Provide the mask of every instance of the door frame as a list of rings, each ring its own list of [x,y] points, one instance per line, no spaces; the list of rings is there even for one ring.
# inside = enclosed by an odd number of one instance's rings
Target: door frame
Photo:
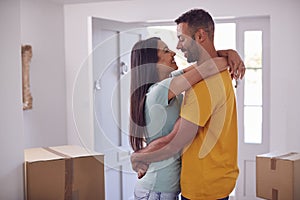
[[[239,144],[238,158],[240,173],[237,182],[234,194],[231,198],[231,200],[250,200],[261,199],[256,197],[256,173],[256,155],[269,152],[270,148],[270,75],[270,26],[270,20],[269,16],[260,16],[256,17],[246,17],[231,19],[223,19],[216,20],[216,23],[236,23],[236,49],[244,61],[244,32],[247,31],[258,30],[262,31],[262,81],[262,144],[252,144],[244,142],[244,88],[245,80],[239,81],[239,85],[236,91],[238,114]],[[247,76],[247,69],[246,74]]]

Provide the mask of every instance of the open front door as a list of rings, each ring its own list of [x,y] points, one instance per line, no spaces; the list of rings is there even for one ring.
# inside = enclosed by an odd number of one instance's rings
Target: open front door
[[[105,181],[106,199],[111,200],[125,200],[134,199],[133,195],[135,183],[137,178],[136,173],[131,170],[130,153],[132,150],[129,144],[129,130],[130,88],[130,55],[132,47],[138,41],[150,37],[157,36],[167,43],[171,50],[176,51],[177,38],[176,31],[176,26],[171,22],[139,23],[127,23],[104,19],[96,18],[91,18],[91,27],[92,39],[90,45],[93,49],[91,57],[93,80],[94,86],[93,93],[94,127],[94,150],[105,154]],[[175,58],[179,66],[186,67],[186,62],[182,56],[176,56]]]
[[[130,67],[130,52],[134,44],[144,36],[143,29],[134,29],[134,24],[120,22],[109,20],[96,18],[92,18],[92,48],[93,46],[92,58],[94,89],[94,144],[96,152],[101,152],[105,154],[105,181],[106,199],[126,200],[133,199],[133,191],[136,180],[136,173],[132,171],[130,161],[130,153],[131,149],[128,138],[129,121],[130,89],[130,73],[127,73]]]

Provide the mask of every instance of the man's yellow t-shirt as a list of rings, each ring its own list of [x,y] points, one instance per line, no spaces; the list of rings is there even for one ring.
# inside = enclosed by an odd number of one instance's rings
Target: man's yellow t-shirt
[[[197,84],[187,91],[181,109],[181,117],[200,126],[197,135],[194,140],[189,146],[185,148],[182,158],[181,185],[182,196],[192,200],[214,200],[226,197],[229,195],[235,186],[236,181],[239,172],[237,164],[237,122],[236,101],[231,78],[227,70],[221,73],[208,78]]]

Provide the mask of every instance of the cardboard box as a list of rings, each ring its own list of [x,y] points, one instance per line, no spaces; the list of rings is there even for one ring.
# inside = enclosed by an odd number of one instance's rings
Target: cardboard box
[[[270,153],[256,156],[256,193],[257,197],[268,199],[277,200],[300,200],[300,153]]]
[[[25,184],[25,199],[30,200],[105,200],[104,183],[104,173],[103,154],[93,153],[86,149],[78,146],[59,146],[56,147],[25,149],[25,162],[24,166]]]

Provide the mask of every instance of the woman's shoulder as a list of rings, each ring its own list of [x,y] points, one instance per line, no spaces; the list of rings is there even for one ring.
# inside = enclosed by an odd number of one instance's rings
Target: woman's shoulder
[[[164,92],[165,90],[169,90],[170,83],[172,79],[172,77],[168,78],[167,78],[163,80],[152,85],[148,90],[147,95],[150,93],[160,92]]]
[[[172,79],[173,78],[169,78],[165,79],[152,85],[148,90],[147,94],[146,95],[146,102],[151,104],[156,103],[154,104],[159,104],[168,105],[168,95],[170,83]]]

